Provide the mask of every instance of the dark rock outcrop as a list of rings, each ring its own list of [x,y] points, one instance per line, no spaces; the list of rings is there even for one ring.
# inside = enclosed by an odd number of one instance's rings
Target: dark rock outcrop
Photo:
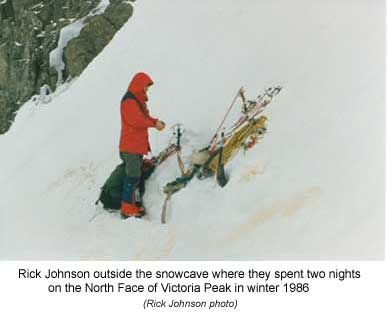
[[[54,91],[58,80],[57,70],[49,66],[49,53],[57,47],[61,29],[77,20],[86,16],[100,4],[100,0],[64,0],[60,1],[44,0],[0,0],[0,134],[8,130],[18,108],[32,96],[38,94],[41,87],[47,85]],[[85,20],[80,35],[68,42],[63,54],[63,59],[66,65],[62,75],[64,80],[70,77],[78,76],[93,59],[110,41],[132,14],[133,9],[129,1],[117,0],[110,0],[110,4],[102,14],[89,16]]]
[[[67,45],[64,51],[64,60],[66,65],[65,74],[68,76],[78,76],[91,61],[110,41],[116,32],[119,30],[132,14],[133,8],[127,4],[120,1],[110,0],[111,4],[102,15],[98,15],[88,18],[85,22],[86,24],[83,28],[79,36],[70,41]]]

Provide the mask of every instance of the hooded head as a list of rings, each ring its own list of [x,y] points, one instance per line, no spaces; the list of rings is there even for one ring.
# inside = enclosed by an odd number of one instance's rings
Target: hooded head
[[[146,94],[145,89],[147,86],[151,86],[153,83],[152,79],[145,73],[141,72],[135,74],[130,83],[128,87],[128,91],[135,95],[138,100],[143,103],[144,103],[148,100]]]

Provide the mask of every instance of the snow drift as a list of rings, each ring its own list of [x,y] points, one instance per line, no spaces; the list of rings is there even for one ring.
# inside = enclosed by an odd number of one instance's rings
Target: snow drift
[[[79,78],[58,90],[49,105],[28,101],[20,111],[11,130],[0,138],[0,259],[13,259],[222,260],[305,259],[384,259],[384,89],[385,66],[384,1],[306,1],[247,1],[215,0],[207,3],[173,0],[161,3],[143,0],[135,6],[135,14]],[[149,107],[153,116],[165,120],[169,126],[180,121],[187,130],[182,142],[185,160],[192,149],[201,147],[209,141],[226,108],[242,84],[251,98],[266,87],[279,84],[285,87],[265,112],[269,119],[268,132],[259,145],[245,155],[240,154],[225,168],[231,180],[223,190],[213,180],[195,181],[172,198],[166,225],[160,225],[160,213],[163,200],[162,186],[179,175],[176,159],[172,158],[160,167],[148,182],[145,202],[149,215],[146,220],[121,220],[116,215],[102,212],[91,221],[96,212],[94,202],[104,181],[119,160],[118,154],[119,124],[119,102],[132,75],[138,71],[148,71],[155,83],[150,93]],[[169,142],[169,134],[151,131],[151,143],[155,154]]]

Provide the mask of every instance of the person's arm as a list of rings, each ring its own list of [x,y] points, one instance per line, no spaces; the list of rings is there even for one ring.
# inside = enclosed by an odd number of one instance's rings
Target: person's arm
[[[123,118],[124,123],[129,125],[135,128],[147,128],[156,127],[156,126],[158,119],[152,118],[151,116],[147,116],[143,114],[137,104],[132,103],[132,101],[130,101],[125,104],[121,104],[121,114]]]

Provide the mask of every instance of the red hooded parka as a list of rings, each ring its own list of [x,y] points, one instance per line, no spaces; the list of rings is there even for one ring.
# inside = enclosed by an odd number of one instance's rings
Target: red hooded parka
[[[146,105],[147,97],[145,91],[144,92],[145,87],[153,84],[153,82],[147,74],[143,73],[137,73],[131,81],[128,88],[128,92],[132,94],[138,101],[132,98],[124,98],[121,103],[120,107],[121,117],[121,131],[119,147],[119,151],[134,154],[146,154],[150,151],[150,147],[148,139],[148,128],[155,127],[157,122],[157,119],[151,117]]]

